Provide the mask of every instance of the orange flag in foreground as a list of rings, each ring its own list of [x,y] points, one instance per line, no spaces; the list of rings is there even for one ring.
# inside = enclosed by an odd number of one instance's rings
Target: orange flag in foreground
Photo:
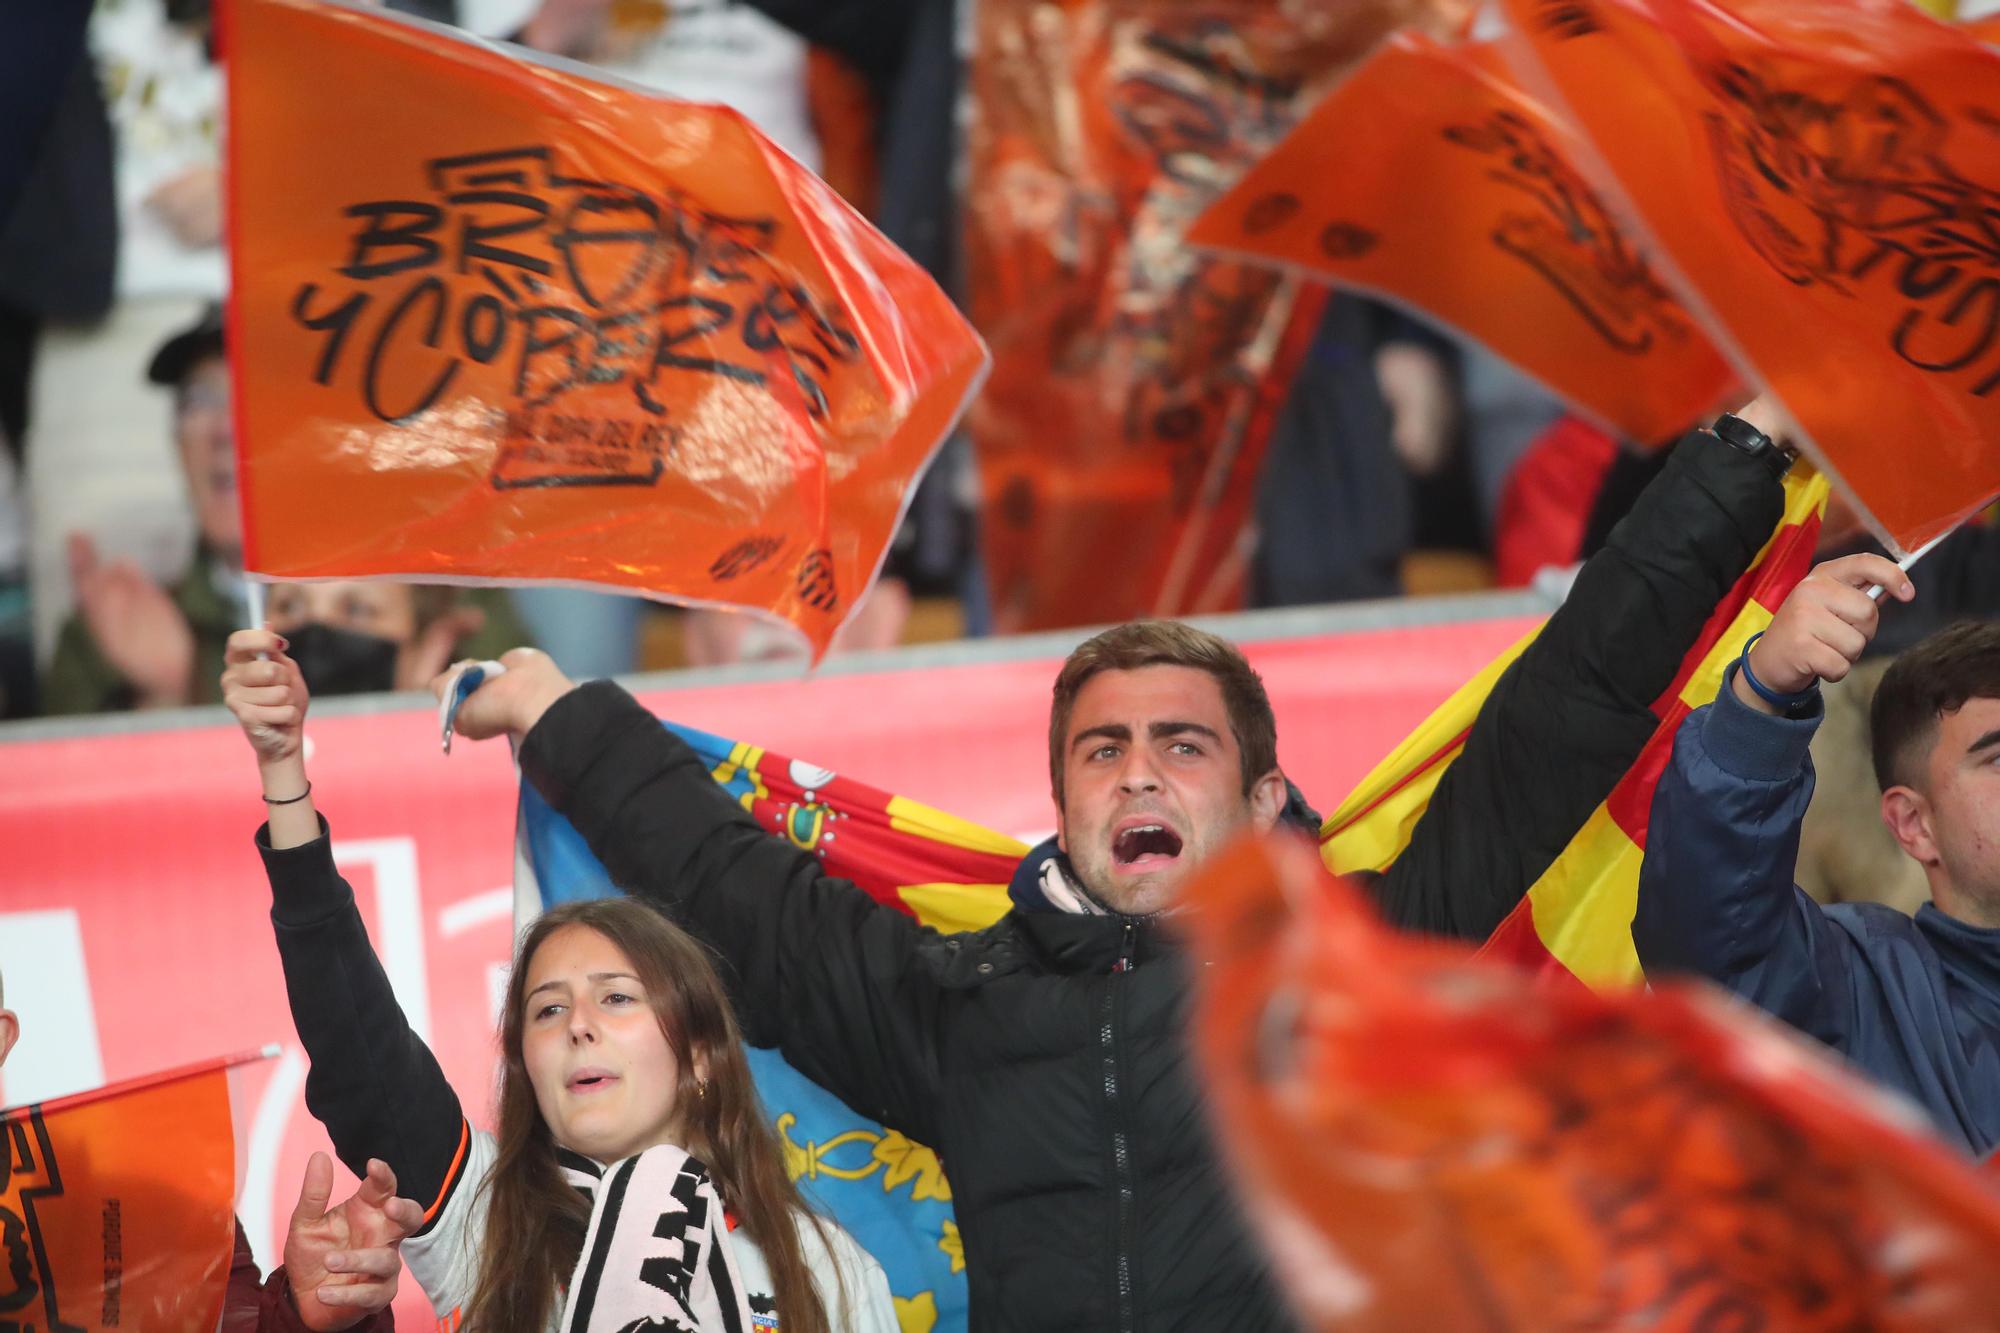
[[[1744,1329],[1908,1331],[1991,1327],[2000,1301],[2000,1199],[1968,1163],[1922,1133],[1909,1109],[1880,1097],[1794,1036],[1703,987],[1598,993],[1471,957],[1465,948],[1393,933],[1374,920],[1354,890],[1327,877],[1304,843],[1245,842],[1217,857],[1190,892],[1200,991],[1194,1036],[1218,1130],[1239,1171],[1239,1185],[1298,1310],[1315,1327],[1353,1331],[1414,1329],[1663,1330]]]
[[[1399,33],[1317,106],[1291,135],[1194,224],[1190,242],[1383,293],[1479,339],[1592,415],[1641,443],[1663,442],[1727,403],[1738,377],[1654,272],[1578,170],[1575,132],[1520,90],[1491,44],[1443,46],[1417,33]]]
[[[461,581],[562,581],[768,612],[795,624],[820,652],[876,573],[912,487],[984,373],[984,347],[934,283],[835,195],[731,110],[669,101],[375,12],[294,0],[232,0],[226,7],[232,316],[247,567],[271,578],[415,577]]]
[[[0,1114],[0,1330],[214,1329],[220,1316],[233,1249],[234,1147],[225,1068],[233,1061],[216,1061]]]
[[[1401,22],[1463,16],[1465,0],[1352,0],[1336,5],[1210,0],[1163,5],[1149,0],[982,0],[969,83],[967,230],[971,315],[995,348],[994,376],[969,418],[985,495],[981,526],[996,624],[1005,631],[1234,608],[1241,600],[1251,502],[1270,427],[1316,325],[1322,298],[1269,268],[1198,255],[1183,244],[1186,227],[1243,170],[1279,141],[1316,93]]]
[[[1717,335],[1791,407],[1822,459],[1899,549],[1915,550],[2000,494],[2000,133],[2000,53],[1896,0],[1504,0],[1523,58],[1540,67],[1624,189],[1657,246],[1714,321]]]

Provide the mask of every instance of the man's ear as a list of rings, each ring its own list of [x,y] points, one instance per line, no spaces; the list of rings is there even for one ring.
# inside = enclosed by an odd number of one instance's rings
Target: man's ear
[[[1056,803],[1057,837],[1058,849],[1066,856],[1068,852],[1067,843],[1067,834],[1065,813],[1062,801],[1058,799]]]
[[[1256,781],[1249,794],[1253,825],[1259,833],[1268,833],[1274,828],[1289,798],[1288,786],[1281,771],[1275,768]]]
[[[1907,854],[1926,867],[1937,865],[1940,859],[1932,825],[1931,808],[1926,797],[1905,784],[1889,787],[1883,794],[1880,807],[1883,820],[1894,838]]]
[[[0,1008],[0,1066],[4,1065],[8,1055],[19,1038],[19,1019],[13,1011]]]

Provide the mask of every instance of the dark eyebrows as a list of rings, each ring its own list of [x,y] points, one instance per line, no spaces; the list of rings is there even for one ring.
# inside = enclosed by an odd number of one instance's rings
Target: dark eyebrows
[[[1988,732],[1973,742],[1967,749],[1967,754],[1972,755],[2000,743],[2000,729],[1995,729]]]
[[[1131,741],[1131,730],[1122,724],[1101,724],[1079,731],[1071,743],[1071,750],[1089,740],[1098,739],[1126,742]]]
[[[1190,721],[1169,720],[1152,723],[1149,728],[1151,738],[1157,740],[1185,734],[1195,734],[1219,744],[1221,737],[1215,730],[1203,724]]]
[[[1183,720],[1165,720],[1151,723],[1147,728],[1150,739],[1159,740],[1184,735],[1197,735],[1219,745],[1221,737],[1214,729],[1198,722]],[[1071,744],[1073,749],[1089,740],[1106,740],[1129,743],[1132,738],[1132,729],[1122,724],[1101,724],[1080,731]]]
[[[638,982],[639,978],[632,974],[623,972],[596,972],[589,974],[588,980],[592,982],[600,982],[620,979]],[[543,991],[564,986],[566,982],[559,978],[546,981],[530,990],[523,999],[528,999]]]

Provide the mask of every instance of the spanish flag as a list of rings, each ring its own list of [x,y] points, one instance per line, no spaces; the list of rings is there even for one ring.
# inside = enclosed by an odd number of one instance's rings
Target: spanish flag
[[[1542,970],[1566,972],[1592,985],[1637,981],[1642,974],[1629,932],[1653,789],[1671,751],[1673,733],[1689,712],[1715,698],[1724,672],[1752,635],[1767,627],[1778,605],[1810,567],[1828,490],[1824,477],[1800,467],[1787,481],[1784,515],[1772,536],[1709,619],[1671,685],[1653,707],[1660,722],[1638,759],[1488,940],[1484,952]],[[1459,754],[1482,705],[1502,675],[1535,637],[1533,633],[1514,645],[1447,700],[1352,792],[1322,826],[1322,860],[1338,874],[1385,870],[1403,852],[1442,775]]]

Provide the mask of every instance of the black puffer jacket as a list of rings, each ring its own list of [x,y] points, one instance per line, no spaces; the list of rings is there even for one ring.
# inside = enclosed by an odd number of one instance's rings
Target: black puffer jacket
[[[615,684],[587,684],[554,705],[520,750],[524,773],[578,828],[618,883],[660,904],[719,953],[749,1042],[779,1048],[796,1067],[858,1110],[938,1150],[949,1174],[966,1255],[973,1329],[1251,1330],[1293,1327],[1230,1197],[1181,1044],[1188,986],[1182,959],[1155,924],[1120,919],[1013,913],[985,932],[943,937],[823,872],[817,860],[763,830],[712,780],[704,763]]]
[[[779,1048],[793,1065],[859,1111],[938,1150],[948,1170],[965,1247],[973,1329],[1253,1330],[1293,1326],[1231,1196],[1182,1045],[1189,980],[1182,955],[1156,922],[1017,910],[986,931],[947,938],[876,902],[758,824],[715,783],[701,760],[615,684],[585,684],[554,705],[523,742],[522,771],[578,829],[618,883],[656,902],[719,953],[749,1042]],[[1740,576],[1780,515],[1781,487],[1763,463],[1700,436],[1674,462],[1581,578],[1570,601],[1498,685],[1400,862],[1372,886],[1387,917],[1408,928],[1478,939],[1499,923],[1634,759],[1657,722],[1649,711],[1727,588]]]

